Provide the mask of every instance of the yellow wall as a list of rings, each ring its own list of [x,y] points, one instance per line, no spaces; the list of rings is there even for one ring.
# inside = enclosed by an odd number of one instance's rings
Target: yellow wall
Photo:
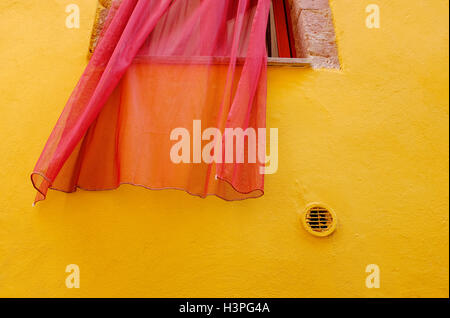
[[[449,5],[447,0],[333,0],[332,4],[343,71],[320,71],[272,67],[269,72],[268,114],[270,127],[279,127],[279,172],[266,178],[266,195],[261,199],[230,203],[212,197],[204,200],[176,191],[152,191],[126,185],[115,191],[67,194],[51,192],[47,200],[34,209],[31,205],[35,193],[29,180],[29,175],[58,116],[84,68],[96,0],[1,0],[0,8],[0,296],[49,297],[109,296],[142,297],[221,297],[229,296],[268,297],[449,297],[448,158],[448,47]],[[314,238],[301,227],[299,214],[310,201],[322,201],[334,208],[339,218],[338,228],[332,236],[324,239]],[[381,30],[370,30],[365,27],[365,6],[375,2],[381,7]],[[81,29],[65,29],[65,5],[76,2],[81,8]],[[365,266],[372,263],[379,264],[381,271],[381,289],[365,288]],[[65,288],[66,264],[77,263],[81,270],[81,289]]]

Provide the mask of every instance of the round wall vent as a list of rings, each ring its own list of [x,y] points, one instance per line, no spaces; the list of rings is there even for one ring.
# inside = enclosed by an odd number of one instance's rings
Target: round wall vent
[[[332,209],[321,203],[312,203],[306,206],[305,211],[302,216],[302,221],[303,225],[308,232],[313,235],[321,237],[327,236],[331,234],[335,230],[337,221],[336,215]]]

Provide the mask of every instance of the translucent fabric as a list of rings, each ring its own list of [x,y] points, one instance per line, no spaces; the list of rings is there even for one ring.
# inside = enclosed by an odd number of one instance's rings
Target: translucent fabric
[[[225,160],[225,142],[215,144],[219,139],[225,140],[225,128],[255,129],[258,138],[257,151],[265,153],[265,136],[258,129],[266,126],[266,85],[267,55],[265,45],[265,35],[271,0],[124,0],[113,4],[96,50],[52,132],[31,176],[33,184],[38,191],[36,202],[45,199],[48,188],[69,192],[77,189],[98,190],[114,189],[123,184],[133,184],[152,189],[180,189],[202,197],[212,194],[227,200],[237,200],[262,196],[264,189],[263,163],[252,160],[239,160],[240,156],[249,159],[248,147],[235,147],[232,162]],[[181,128],[190,133],[190,149],[188,162],[174,162],[171,153],[177,141],[171,138],[174,130]],[[202,131],[214,126],[224,133],[209,139],[202,138]],[[200,154],[211,150],[211,139],[216,146],[211,153],[215,160],[208,161]],[[254,144],[254,140],[247,136],[245,145]],[[235,145],[240,143],[237,138],[232,141]]]

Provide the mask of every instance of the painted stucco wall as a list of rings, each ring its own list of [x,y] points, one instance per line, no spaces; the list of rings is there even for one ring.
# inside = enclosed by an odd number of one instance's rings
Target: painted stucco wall
[[[342,67],[341,71],[277,68],[269,69],[268,124],[279,129],[279,171],[266,179],[266,195],[261,199],[230,203],[212,197],[204,200],[176,191],[152,191],[124,185],[118,191],[65,193],[50,192],[48,199],[35,208],[31,206],[35,193],[29,180],[29,175],[58,116],[85,65],[96,0],[1,0],[0,8],[0,296],[45,297],[115,296],[139,297],[449,297],[448,178],[448,47],[449,5],[447,0],[331,0]],[[300,214],[305,205],[313,201],[321,201],[333,207],[339,218],[338,228],[332,236],[322,239],[313,237],[301,227]],[[81,7],[81,29],[65,28],[65,5],[76,3]],[[369,289],[365,287],[366,264],[379,264],[381,272],[381,289]],[[381,10],[381,29],[369,29],[365,27],[366,5],[377,3]],[[78,264],[81,271],[81,289],[66,289],[65,270],[68,264]]]

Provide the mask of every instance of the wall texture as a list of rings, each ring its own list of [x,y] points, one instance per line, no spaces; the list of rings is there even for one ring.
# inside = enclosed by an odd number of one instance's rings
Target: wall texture
[[[279,128],[279,172],[266,178],[266,195],[261,199],[230,203],[212,197],[204,200],[176,191],[152,191],[130,186],[107,192],[50,193],[47,200],[35,208],[31,206],[35,193],[29,181],[29,175],[58,116],[85,65],[89,39],[96,8],[96,0],[3,0],[0,4],[0,179],[0,296],[7,297],[91,297],[229,297],[449,297],[448,158],[448,25],[448,0],[395,0],[331,0],[342,71],[283,68],[270,68],[269,73],[268,117],[270,126]],[[302,228],[299,220],[302,209],[310,201],[322,201],[334,208],[339,218],[338,228],[332,236],[324,239],[314,238]],[[75,3],[81,7],[81,29],[65,28],[65,5]],[[381,29],[365,28],[365,7],[375,2],[381,7]],[[81,289],[66,289],[66,265],[74,263],[81,267]],[[381,289],[367,289],[365,267],[373,262],[381,268]]]

